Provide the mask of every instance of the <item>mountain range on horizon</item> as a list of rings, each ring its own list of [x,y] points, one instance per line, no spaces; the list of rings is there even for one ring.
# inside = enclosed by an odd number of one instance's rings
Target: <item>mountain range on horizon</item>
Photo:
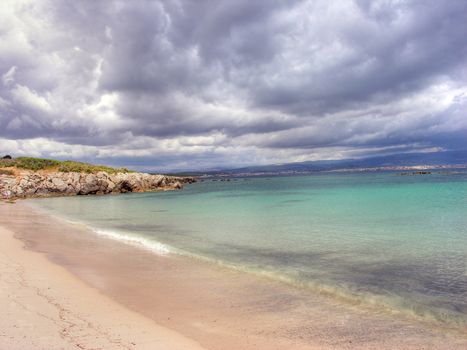
[[[422,166],[467,165],[467,150],[458,150],[456,151],[447,151],[424,153],[402,153],[361,158],[355,158],[335,160],[323,160],[264,165],[256,165],[237,168],[230,168],[213,170],[189,172],[196,175],[208,174],[209,175],[223,174],[230,175],[244,174],[265,173],[275,174],[280,173],[291,173],[295,172],[300,173],[339,170],[347,169],[352,170],[371,168],[402,167],[407,166]]]

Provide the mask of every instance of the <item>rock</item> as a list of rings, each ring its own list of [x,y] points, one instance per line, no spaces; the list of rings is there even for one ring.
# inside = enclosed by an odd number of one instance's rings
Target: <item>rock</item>
[[[59,192],[65,192],[67,188],[67,184],[60,178],[52,178],[52,184],[54,185],[54,189],[58,191]]]
[[[171,186],[175,189],[180,189],[184,186],[178,181],[177,181]]]
[[[6,199],[10,199],[12,196],[12,192],[9,190],[5,190],[3,191],[2,192],[2,198],[6,200]]]
[[[169,189],[181,189],[185,183],[193,183],[197,179],[190,177],[175,177],[160,175],[154,175],[142,173],[121,173],[111,174],[104,172],[99,172],[95,174],[78,173],[74,172],[66,173],[58,172],[45,174],[30,172],[18,176],[8,175],[0,175],[0,192],[4,198],[8,193],[8,198],[16,198],[39,197],[70,195],[80,195],[154,191]]]

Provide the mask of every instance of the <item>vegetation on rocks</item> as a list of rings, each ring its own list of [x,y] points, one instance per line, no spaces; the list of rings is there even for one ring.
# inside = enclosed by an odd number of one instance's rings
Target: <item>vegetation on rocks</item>
[[[34,171],[41,170],[58,166],[60,162],[56,160],[46,159],[41,158],[23,157],[9,160],[3,160],[3,163],[7,164],[4,166],[11,166],[9,167],[15,166],[16,168],[23,169],[32,170]]]
[[[125,168],[115,168],[99,165],[95,165],[87,163],[71,161],[61,161],[42,158],[22,157],[11,159],[0,159],[0,168],[6,168],[15,167],[18,169],[37,171],[42,170],[49,170],[47,169],[63,172],[74,172],[95,173],[102,171],[112,174],[121,173],[127,173],[132,172]]]
[[[133,171],[131,171],[125,168],[114,168],[106,166],[98,165],[94,165],[86,163],[77,162],[71,161],[64,161],[58,166],[58,171],[65,172],[75,172],[96,173],[102,171],[110,174],[123,173],[129,173]]]
[[[4,158],[0,159],[0,198],[7,200],[20,198],[81,195],[155,191],[164,190],[181,189],[185,183],[191,183],[196,181],[194,178],[147,174],[130,171],[124,168],[116,168],[71,161],[62,161],[38,158],[22,157],[10,159]]]

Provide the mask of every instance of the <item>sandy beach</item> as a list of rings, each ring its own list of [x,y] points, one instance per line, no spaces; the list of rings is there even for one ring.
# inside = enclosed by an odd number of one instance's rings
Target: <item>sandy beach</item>
[[[0,227],[0,308],[2,312],[0,319],[0,350],[36,349],[157,349],[188,349],[199,350],[204,349],[196,343],[169,329],[159,326],[149,319],[124,307],[85,284],[63,268],[50,262],[44,255],[23,249],[23,243],[13,237],[13,232]]]
[[[0,305],[4,316],[0,320],[0,349],[213,349],[465,349],[467,345],[465,334],[437,328],[382,311],[368,310],[357,305],[350,305],[263,278],[172,255],[158,255],[141,248],[97,236],[83,226],[74,225],[32,209],[25,202],[13,204],[0,203]]]

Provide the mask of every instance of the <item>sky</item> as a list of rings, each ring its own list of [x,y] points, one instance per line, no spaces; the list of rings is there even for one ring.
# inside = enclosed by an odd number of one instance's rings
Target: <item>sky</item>
[[[179,0],[149,1],[1,0],[0,5],[0,154],[80,160],[144,170],[162,170],[203,169],[327,159],[337,159],[406,152],[431,152],[467,149],[467,0],[406,0],[273,1],[267,0]]]

